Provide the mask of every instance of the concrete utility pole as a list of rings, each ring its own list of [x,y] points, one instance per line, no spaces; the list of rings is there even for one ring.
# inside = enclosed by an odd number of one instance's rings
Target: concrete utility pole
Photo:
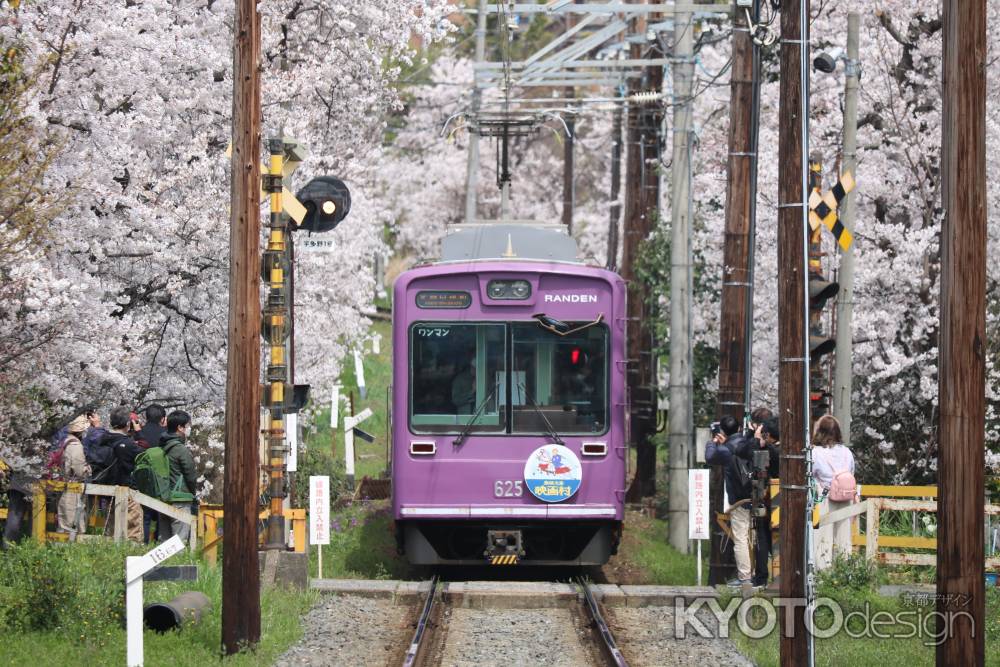
[[[619,226],[621,219],[621,205],[619,201],[621,186],[622,125],[623,108],[624,102],[617,104],[614,112],[612,129],[613,139],[611,166],[611,188],[610,195],[611,203],[608,235],[607,268],[612,271],[617,270],[617,260],[619,240]]]
[[[941,291],[939,361],[939,429],[937,587],[938,630],[944,638],[935,651],[937,665],[983,665],[985,660],[984,519],[985,347],[986,246],[987,242],[985,138],[986,56],[986,0],[944,0],[943,11],[942,203],[945,212],[941,235]]]
[[[836,327],[835,370],[833,394],[833,413],[840,423],[844,437],[851,442],[852,350],[852,323],[854,268],[854,244],[841,253],[838,277],[840,287],[836,305]],[[848,16],[847,52],[842,163],[842,172],[849,171],[856,176],[857,113],[859,78],[859,13],[851,12]],[[856,216],[856,196],[853,191],[848,193],[840,208],[839,216],[844,226],[853,233],[855,228]]]
[[[688,473],[694,436],[691,322],[692,290],[690,230],[691,224],[691,127],[692,121],[691,98],[694,73],[693,42],[694,17],[691,13],[678,10],[674,15],[673,116],[673,149],[671,173],[671,271],[670,294],[670,375],[669,398],[669,535],[671,545],[683,554],[688,552],[690,541],[688,537]]]
[[[804,169],[808,148],[808,78],[809,0],[782,0],[780,54],[778,240],[779,416],[781,424],[782,448],[780,464],[782,507],[780,542],[781,562],[780,594],[782,598],[800,600],[806,598],[806,504],[807,488],[805,457],[809,413],[806,279],[808,210],[807,201],[808,176]],[[803,606],[797,605],[780,615],[780,659],[782,667],[799,667],[812,664]]]
[[[234,22],[234,83],[231,173],[230,287],[225,425],[225,465],[224,500],[226,547],[223,551],[222,642],[227,655],[256,644],[260,638],[260,589],[257,532],[259,485],[260,346],[261,318],[259,299],[260,271],[260,220],[259,201],[261,185],[260,160],[261,132],[260,77],[260,20],[255,0],[237,0]]]
[[[467,169],[466,190],[465,223],[472,223],[476,222],[477,208],[477,197],[479,166],[479,136],[477,131],[473,129],[469,131],[469,143]],[[479,0],[477,17],[475,61],[477,65],[485,61],[485,50],[487,15],[487,0]],[[479,70],[474,70],[474,78],[471,105],[471,112],[474,117],[479,112],[481,100],[481,91],[478,85]]]
[[[572,234],[573,228],[574,202],[575,197],[574,164],[575,120],[575,115],[567,114],[564,120],[566,124],[567,133],[564,144],[563,200],[562,213],[562,222],[566,227],[568,233]],[[575,88],[568,87],[565,94],[567,98],[571,99],[575,98]]]
[[[626,184],[622,276],[629,283],[627,345],[628,367],[628,383],[631,394],[631,436],[637,450],[636,476],[629,494],[630,501],[655,494],[656,449],[652,439],[656,429],[656,382],[652,352],[653,342],[649,286],[636,280],[635,267],[642,246],[649,237],[658,214],[659,192],[660,134],[663,116],[662,107],[633,104],[628,109]],[[663,84],[663,71],[661,66],[646,67],[641,81],[633,79],[630,88],[631,95],[644,90],[660,92]],[[636,19],[638,34],[645,33],[645,18]],[[632,44],[632,58],[641,57],[640,45]]]
[[[757,148],[754,108],[757,89],[754,84],[759,64],[744,12],[737,11],[733,17],[730,116],[728,143],[726,219],[720,322],[720,357],[717,417],[730,416],[741,421],[748,411],[749,344],[752,339],[752,274],[750,268],[754,239],[751,231],[755,224],[755,155]],[[710,585],[725,583],[734,570],[731,550],[722,551],[722,535],[713,530],[709,578]],[[716,465],[712,470],[710,501],[714,512],[723,512],[724,481],[722,468]]]

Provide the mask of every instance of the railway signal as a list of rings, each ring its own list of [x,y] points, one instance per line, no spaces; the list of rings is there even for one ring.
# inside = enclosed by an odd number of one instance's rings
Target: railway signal
[[[298,229],[319,233],[331,231],[344,220],[350,211],[351,205],[351,197],[348,187],[339,179],[329,176],[320,176],[312,180],[295,195],[305,208],[305,216],[299,221]]]

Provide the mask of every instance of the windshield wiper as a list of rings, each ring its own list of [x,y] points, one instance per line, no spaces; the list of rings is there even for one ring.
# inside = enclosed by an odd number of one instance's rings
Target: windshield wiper
[[[530,405],[543,420],[548,429],[546,434],[550,436],[556,444],[565,446],[564,442],[551,424],[542,410],[537,405],[528,391],[524,383],[518,383],[519,388],[523,391],[525,397]]]
[[[496,393],[498,385],[494,384],[493,388],[487,396],[480,403],[472,417],[465,425],[457,438],[453,441],[453,445],[457,447],[461,446],[470,433],[472,427],[478,419],[489,401]]]

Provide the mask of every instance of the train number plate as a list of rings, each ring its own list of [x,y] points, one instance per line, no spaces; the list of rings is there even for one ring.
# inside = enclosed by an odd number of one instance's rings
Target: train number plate
[[[521,497],[523,494],[523,482],[520,480],[498,480],[494,482],[494,497]]]

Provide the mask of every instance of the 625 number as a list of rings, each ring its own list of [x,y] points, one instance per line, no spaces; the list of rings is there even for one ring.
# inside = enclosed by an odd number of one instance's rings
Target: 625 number
[[[497,480],[494,484],[494,497],[521,497],[523,494],[523,483],[519,480],[515,481],[509,480]]]

